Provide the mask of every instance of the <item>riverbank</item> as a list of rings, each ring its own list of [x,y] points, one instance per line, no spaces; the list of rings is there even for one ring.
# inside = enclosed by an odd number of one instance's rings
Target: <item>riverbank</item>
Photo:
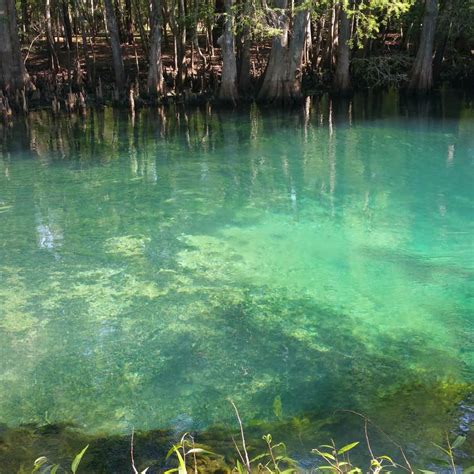
[[[233,426],[216,426],[205,430],[178,432],[179,425],[167,430],[134,431],[132,427],[129,433],[112,435],[101,434],[89,435],[73,425],[63,424],[26,425],[15,428],[2,427],[0,434],[1,447],[0,452],[1,472],[12,473],[30,472],[36,458],[43,468],[57,464],[66,469],[77,454],[87,447],[80,464],[79,473],[102,474],[129,474],[135,467],[139,473],[146,469],[149,474],[161,473],[178,466],[183,461],[189,472],[210,473],[247,472],[245,467],[247,458],[252,472],[292,472],[297,473],[325,471],[335,464],[341,463],[339,472],[346,472],[358,467],[363,472],[375,472],[376,462],[391,472],[416,472],[423,469],[434,472],[470,472],[474,464],[474,437],[466,422],[467,416],[472,424],[474,410],[468,399],[457,408],[458,426],[436,438],[429,449],[408,445],[402,440],[398,440],[362,415],[342,410],[325,419],[313,420],[309,414],[287,420],[264,422],[255,420],[240,426],[240,413]],[[325,436],[338,425],[337,430],[344,434],[330,447],[335,442]],[[173,450],[173,446],[180,451],[179,457]],[[187,456],[182,459],[183,449]]]
[[[74,58],[73,52],[58,40],[57,55],[60,66],[52,71],[49,64],[50,59],[46,39],[40,38],[33,42],[25,53],[25,63],[31,79],[28,87],[17,90],[12,94],[4,90],[0,98],[0,116],[6,122],[14,115],[42,109],[50,110],[54,113],[83,113],[89,108],[107,106],[129,109],[132,113],[141,108],[173,104],[197,105],[210,102],[216,104],[221,102],[218,95],[222,71],[221,49],[213,46],[205,57],[192,49],[186,50],[186,81],[182,84],[177,84],[175,57],[171,37],[163,42],[162,58],[163,68],[163,92],[158,96],[149,94],[147,83],[147,56],[139,38],[135,38],[134,44],[122,44],[123,61],[126,80],[126,91],[119,95],[115,86],[109,46],[106,38],[99,35],[94,40],[94,47],[89,57]],[[364,94],[371,93],[380,94],[390,89],[405,94],[408,86],[413,59],[409,53],[393,52],[368,58],[355,56],[352,62],[352,93]],[[444,64],[438,75],[431,96],[438,96],[444,88],[457,90],[461,94],[472,95],[474,80],[474,58],[469,57],[464,61],[460,61],[453,65]],[[236,106],[248,104],[258,100],[258,94],[271,50],[271,42],[267,40],[260,44],[252,46],[250,52],[251,72],[246,90],[241,92],[237,100],[230,103],[225,100],[224,105]],[[309,63],[303,70],[301,81],[302,98],[319,96],[330,93],[337,97],[338,93],[333,90],[331,74]],[[74,48],[80,48],[79,42]]]

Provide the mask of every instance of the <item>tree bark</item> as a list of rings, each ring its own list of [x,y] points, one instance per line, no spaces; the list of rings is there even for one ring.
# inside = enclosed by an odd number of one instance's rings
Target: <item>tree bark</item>
[[[185,0],[178,0],[178,6],[179,18],[177,21],[178,27],[177,50],[177,76],[176,81],[177,89],[181,92],[183,90],[187,75],[186,52],[186,37],[187,39],[186,21],[185,23],[186,15]]]
[[[0,0],[0,89],[4,89],[9,92],[12,92],[30,84],[30,80],[24,65],[19,42],[15,4],[15,0]]]
[[[151,8],[152,6],[151,17],[152,21],[150,37],[149,66],[147,84],[149,95],[156,96],[163,94],[163,82],[162,65],[161,46],[162,34],[161,30],[162,26],[161,13],[161,0],[151,0]]]
[[[224,30],[224,17],[225,7],[224,0],[215,0],[214,5],[214,12],[215,22],[211,25],[212,37],[212,44],[214,48],[219,46],[217,42],[222,35]]]
[[[331,72],[333,72],[335,63],[335,51],[337,43],[337,28],[338,24],[337,19],[337,10],[336,5],[333,5],[328,13],[328,21],[327,19],[328,26],[327,31],[327,35],[323,34],[320,36],[325,38],[323,51],[321,61],[322,65],[326,68]]]
[[[22,24],[22,28],[24,33],[28,33],[30,29],[30,17],[28,7],[28,1],[26,0],[22,0],[21,3],[21,12],[22,12],[21,16]]]
[[[115,84],[120,96],[123,97],[125,84],[125,74],[120,42],[119,32],[113,4],[112,5],[112,0],[104,0],[105,5],[107,26],[109,31],[110,43],[112,52],[113,70],[114,68]]]
[[[237,84],[237,69],[235,51],[235,42],[233,29],[234,21],[232,7],[233,9],[233,0],[225,0],[225,15],[224,33],[220,40],[222,44],[222,48],[223,64],[221,82],[219,92],[219,100],[222,102],[235,103],[238,97]]]
[[[53,70],[57,70],[59,67],[59,61],[57,53],[56,48],[52,27],[51,12],[51,0],[45,0],[45,10],[46,30],[46,34],[48,47],[50,58],[50,65]]]
[[[238,62],[238,87],[240,92],[248,96],[252,93],[251,74],[251,44],[250,27],[245,21],[242,29],[242,33],[238,43],[239,47]],[[243,15],[246,16],[247,21],[251,14],[251,2],[246,1],[244,5]]]
[[[340,95],[345,95],[349,94],[351,90],[350,71],[350,47],[349,43],[350,39],[350,21],[344,6],[342,2],[340,4],[339,16],[338,39],[337,51],[336,68],[333,84],[333,92]]]
[[[181,93],[183,91],[187,75],[186,52],[186,12],[184,0],[177,0],[169,5],[169,23],[171,28],[173,40],[174,54],[175,84],[177,92]]]
[[[64,28],[65,37],[68,49],[71,50],[73,49],[73,34],[69,10],[69,4],[67,0],[62,0],[62,9]]]
[[[275,25],[282,33],[273,39],[269,61],[266,69],[263,83],[258,95],[258,101],[269,103],[281,102],[285,103],[299,101],[302,99],[301,85],[302,73],[302,64],[303,54],[306,37],[306,30],[309,13],[307,10],[299,10],[294,17],[293,22],[293,34],[290,42],[289,39],[289,17],[286,11],[288,4],[287,0],[276,0],[275,4],[278,9],[277,17]],[[295,6],[301,5],[301,1],[295,2]]]
[[[125,26],[127,41],[129,45],[132,45],[134,41],[133,28],[133,23],[132,4],[131,0],[125,0]]]
[[[439,77],[441,72],[445,54],[453,23],[452,12],[452,4],[451,0],[447,0],[440,3],[438,17],[438,32],[434,41],[435,44],[433,62],[433,81],[436,82]]]
[[[425,7],[420,41],[413,69],[409,86],[410,91],[418,93],[425,93],[431,90],[433,83],[432,70],[433,54],[433,50],[438,10],[438,0],[425,0]]]
[[[120,40],[120,43],[124,43],[126,42],[126,38],[124,33],[123,16],[121,10],[120,0],[114,0],[114,11],[117,27],[118,32]]]
[[[145,55],[148,56],[149,54],[148,38],[144,28],[145,22],[142,12],[139,0],[133,0],[133,4],[135,11],[135,15],[141,41],[141,45]],[[133,41],[133,34],[132,39]]]

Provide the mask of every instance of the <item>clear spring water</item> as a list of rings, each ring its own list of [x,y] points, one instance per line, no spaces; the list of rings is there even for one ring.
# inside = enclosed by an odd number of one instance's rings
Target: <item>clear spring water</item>
[[[259,110],[228,112],[207,109],[142,112],[134,118],[109,110],[71,118],[53,118],[45,111],[2,131],[0,151],[0,421],[6,424],[71,422],[90,433],[120,433],[164,427],[184,431],[235,422],[228,398],[235,402],[245,420],[325,419],[340,408],[364,412],[399,439],[420,442],[439,441],[441,434],[456,425],[457,409],[471,389],[474,361],[472,350],[474,111],[467,105],[406,107],[391,96],[370,103],[362,99],[339,103],[320,102],[289,113]],[[312,434],[324,425],[310,422]]]

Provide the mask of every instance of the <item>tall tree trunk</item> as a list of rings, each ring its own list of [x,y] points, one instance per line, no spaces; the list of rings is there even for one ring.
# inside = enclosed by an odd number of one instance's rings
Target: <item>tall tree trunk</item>
[[[143,49],[145,56],[149,55],[148,37],[146,33],[144,28],[145,22],[140,5],[140,0],[134,0],[133,5],[135,8],[135,16],[140,36],[142,49]],[[151,22],[151,16],[150,18],[150,24]],[[151,30],[151,23],[150,28]],[[133,36],[132,39],[133,41]]]
[[[121,9],[120,0],[114,0],[114,10],[116,22],[120,40],[121,44],[126,42],[126,38],[124,32],[123,21],[123,17]]]
[[[237,86],[237,69],[235,51],[235,44],[233,27],[234,22],[233,11],[233,0],[225,0],[225,15],[224,33],[220,40],[222,44],[222,49],[223,63],[221,83],[219,93],[219,101],[230,103],[235,103],[238,97]]]
[[[294,19],[293,30],[293,34],[290,45],[289,52],[288,89],[287,87],[288,93],[287,94],[289,99],[298,101],[302,99],[302,94],[301,87],[303,70],[303,56],[305,45],[307,38],[307,27],[310,15],[308,10],[300,10],[296,15]],[[295,2],[298,7],[304,2]]]
[[[225,7],[224,0],[212,0],[210,4],[214,3],[214,14],[215,22],[211,25],[212,35],[212,43],[213,47],[218,47],[218,42],[217,44],[218,39],[222,36],[224,29],[224,17]]]
[[[452,23],[450,23],[449,27],[441,32],[440,37],[438,41],[434,55],[433,62],[433,78],[436,83],[440,75],[442,69],[444,58],[445,53],[452,25]]]
[[[412,92],[425,93],[431,89],[433,84],[432,72],[433,50],[436,26],[436,22],[438,11],[438,0],[425,0],[425,7],[420,41],[410,81],[409,88]]]
[[[186,52],[186,39],[187,35],[186,24],[186,15],[185,0],[178,0],[178,4],[179,18],[177,19],[178,27],[177,50],[177,76],[176,81],[178,92],[183,90],[187,75]]]
[[[132,4],[131,0],[125,0],[125,22],[126,38],[128,45],[132,45],[134,41],[133,28],[133,23]]]
[[[24,65],[19,42],[16,12],[14,0],[0,0],[0,89],[4,89],[11,92],[30,84],[30,80]]]
[[[453,23],[452,12],[452,4],[451,0],[447,0],[439,5],[438,32],[435,39],[435,48],[433,60],[433,79],[435,83],[440,75],[444,59],[446,49],[450,35]]]
[[[250,95],[252,87],[251,80],[251,43],[250,28],[247,22],[244,22],[244,24],[239,44],[238,79],[238,85],[240,92],[246,95]],[[245,1],[244,6],[243,15],[249,18],[251,14],[251,1]]]
[[[163,91],[162,59],[161,54],[162,25],[161,14],[161,0],[151,0],[151,5],[152,9],[151,14],[152,26],[151,24],[149,59],[149,67],[147,85],[149,94],[154,96],[161,95]]]
[[[242,41],[240,54],[239,61],[239,66],[238,83],[239,89],[242,93],[246,95],[250,95],[252,91],[251,61],[251,42],[250,33],[248,27],[245,27],[242,36]]]
[[[116,87],[120,96],[123,97],[125,84],[125,75],[118,27],[112,0],[104,0],[105,6],[107,26],[109,33],[111,49],[112,49],[112,57],[115,80]]]
[[[286,10],[288,5],[287,0],[278,0],[274,2],[278,9],[277,18],[275,25],[282,33],[273,39],[269,61],[266,69],[263,83],[258,96],[259,101],[268,103],[281,102],[294,102],[302,99],[301,87],[303,54],[306,37],[306,30],[309,14],[308,10],[298,10],[293,20],[293,36],[289,42],[289,17]],[[296,8],[302,4],[302,0],[294,3]]]
[[[322,59],[320,57],[322,47],[323,37],[325,26],[325,17],[323,16],[316,22],[316,29],[314,45],[313,57],[313,61],[312,67],[315,68],[319,67],[319,65]]]
[[[70,17],[69,8],[69,4],[67,0],[62,0],[62,9],[64,28],[65,37],[68,49],[71,50],[73,49],[73,34]]]
[[[173,41],[174,53],[175,86],[177,91],[182,93],[186,77],[186,57],[185,52],[186,38],[185,9],[184,0],[176,0],[176,2],[170,2],[168,14],[169,14],[169,22],[171,29]]]
[[[336,94],[345,95],[351,92],[350,69],[350,47],[349,43],[350,37],[350,21],[342,1],[340,4],[339,18],[338,37],[336,68],[333,84],[333,90]]]
[[[26,0],[21,0],[21,11],[22,29],[24,33],[28,33],[30,29],[30,18],[28,6],[28,1]]]
[[[45,0],[45,10],[46,30],[46,34],[49,54],[50,56],[50,65],[53,70],[57,70],[59,67],[59,61],[56,49],[56,46],[54,38],[52,26],[51,11],[51,0]]]
[[[335,59],[335,52],[337,41],[337,28],[338,24],[337,19],[337,9],[335,5],[332,6],[327,14],[328,24],[327,35],[321,35],[326,37],[321,62],[323,67],[326,67],[331,73],[334,69]]]
[[[192,5],[193,14],[192,37],[192,48],[196,51],[202,62],[203,76],[205,73],[207,64],[207,60],[200,47],[199,42],[198,32],[199,22],[199,0],[193,0]],[[191,58],[192,64],[192,70],[194,75],[195,62],[194,59],[194,55],[193,53]]]

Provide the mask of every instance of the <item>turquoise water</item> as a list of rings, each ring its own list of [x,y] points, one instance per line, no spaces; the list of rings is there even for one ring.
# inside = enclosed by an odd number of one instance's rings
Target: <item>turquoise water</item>
[[[458,408],[472,388],[474,363],[472,338],[474,109],[462,104],[447,110],[406,108],[390,97],[372,105],[357,99],[350,103],[308,103],[305,109],[283,114],[254,108],[236,113],[203,109],[139,113],[134,119],[108,109],[81,117],[55,119],[43,111],[2,131],[0,151],[0,422],[10,425],[70,422],[88,433],[119,433],[169,427],[177,431],[202,430],[215,425],[235,425],[228,399],[234,400],[246,422],[325,419],[342,408],[365,413],[396,438],[421,443],[435,441],[458,424]],[[312,434],[321,427],[310,420]]]

